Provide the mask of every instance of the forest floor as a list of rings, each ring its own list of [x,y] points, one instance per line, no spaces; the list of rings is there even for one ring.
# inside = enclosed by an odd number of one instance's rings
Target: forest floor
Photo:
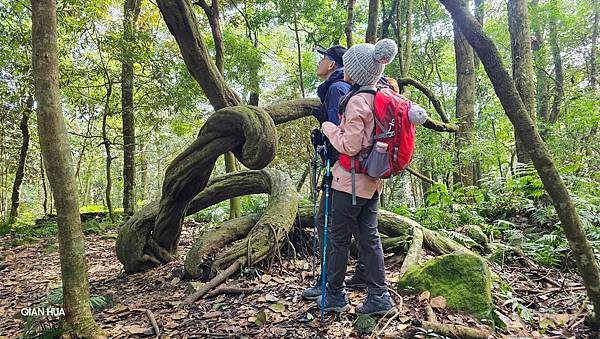
[[[286,258],[226,282],[226,285],[258,289],[255,293],[217,296],[201,299],[188,308],[178,310],[177,306],[189,293],[190,283],[181,279],[184,255],[193,243],[195,228],[188,225],[183,228],[180,245],[180,260],[147,272],[126,276],[115,254],[115,231],[100,235],[87,235],[87,254],[92,295],[108,296],[114,301],[109,307],[95,312],[95,319],[114,338],[156,336],[150,319],[154,318],[163,338],[181,338],[190,337],[213,338],[243,337],[256,338],[330,338],[359,337],[351,324],[356,319],[355,308],[365,298],[365,292],[350,291],[349,296],[352,307],[348,313],[340,315],[326,315],[322,323],[315,302],[302,300],[301,292],[312,283],[310,260]],[[538,266],[522,258],[500,266],[494,264],[491,268],[496,276],[493,292],[497,313],[506,325],[506,329],[496,332],[493,337],[560,338],[587,338],[593,335],[582,322],[587,311],[584,290],[578,277],[558,270]],[[57,317],[45,317],[36,323],[19,315],[23,308],[43,307],[52,291],[60,285],[60,267],[55,236],[25,244],[15,243],[13,236],[0,237],[0,338],[28,337],[39,326],[46,327],[57,326]],[[426,303],[424,296],[401,296],[393,292],[397,307],[386,317],[381,318],[373,333],[381,337],[407,337],[410,330],[415,337],[441,337],[418,328],[418,320],[425,320]],[[441,305],[433,305],[438,321],[486,330],[485,326],[465,315],[448,310]],[[399,278],[397,274],[403,258],[398,255],[386,255],[387,277],[391,285]],[[502,292],[502,285],[512,287],[512,292]],[[423,261],[432,255],[424,253]]]

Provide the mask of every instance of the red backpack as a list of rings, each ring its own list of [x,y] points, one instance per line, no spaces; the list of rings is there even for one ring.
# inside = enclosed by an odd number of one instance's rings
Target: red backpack
[[[355,204],[354,173],[364,173],[376,178],[388,178],[399,173],[408,167],[413,153],[416,133],[416,126],[409,121],[408,113],[412,105],[411,101],[386,86],[379,86],[376,90],[372,88],[362,88],[350,94],[348,98],[342,103],[341,109],[345,111],[345,107],[351,96],[363,92],[375,94],[374,103],[374,117],[375,125],[373,146],[354,156],[340,154],[339,161],[342,167],[352,173],[352,182],[353,200]],[[381,149],[387,145],[386,150]]]

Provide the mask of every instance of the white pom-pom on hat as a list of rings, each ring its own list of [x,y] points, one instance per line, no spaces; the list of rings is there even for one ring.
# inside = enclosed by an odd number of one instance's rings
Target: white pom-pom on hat
[[[385,65],[392,62],[397,53],[397,45],[393,40],[389,39],[382,39],[376,43],[373,52],[373,58],[377,63]]]

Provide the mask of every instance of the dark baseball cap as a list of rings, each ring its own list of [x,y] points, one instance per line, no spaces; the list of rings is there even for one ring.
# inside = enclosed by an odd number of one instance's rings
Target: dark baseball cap
[[[335,45],[327,49],[325,49],[320,46],[315,47],[315,51],[321,54],[328,56],[331,60],[335,61],[338,66],[343,66],[343,62],[342,58],[343,54],[348,50],[344,47],[339,45]]]

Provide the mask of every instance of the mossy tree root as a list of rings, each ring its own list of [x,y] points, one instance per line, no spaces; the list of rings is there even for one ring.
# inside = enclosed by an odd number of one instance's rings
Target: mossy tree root
[[[260,214],[252,214],[223,222],[219,227],[206,231],[196,240],[186,256],[184,267],[185,277],[198,278],[202,280],[207,280],[209,276],[201,276],[202,272],[206,272],[211,266],[214,259],[214,254],[229,244],[245,237],[260,219]]]
[[[430,330],[436,333],[450,338],[467,339],[487,339],[491,334],[486,331],[471,327],[464,326],[437,322],[431,321],[422,321],[419,327],[425,329]]]
[[[420,257],[423,245],[423,230],[419,227],[413,227],[412,232],[413,232],[412,237],[412,241],[409,249],[401,267],[400,271],[400,275],[402,275],[408,271],[411,267],[418,264]]]
[[[409,218],[384,210],[380,209],[378,217],[378,229],[381,234],[388,237],[382,237],[382,245],[385,252],[394,251],[398,248],[397,243],[402,241],[406,241],[412,234],[412,241],[406,257],[401,269],[401,274],[404,274],[409,268],[418,263],[420,257],[420,253],[424,245],[428,248],[440,254],[446,254],[458,251],[474,254],[474,253],[459,243],[436,231],[425,228],[417,222]],[[303,206],[299,208],[297,222],[301,227],[312,227],[313,217],[313,210],[311,206]]]
[[[253,186],[246,185],[246,190],[261,191],[269,194],[269,202],[262,215],[249,216],[232,220],[219,228],[204,234],[196,241],[186,258],[185,271],[189,277],[208,279],[224,267],[228,267],[235,261],[241,258],[248,264],[256,264],[277,253],[293,226],[297,211],[298,195],[293,183],[287,174],[276,170],[266,169],[261,171],[246,171],[237,176],[231,175],[227,177],[243,178],[245,182],[255,182]],[[221,187],[220,192],[227,191],[226,187],[239,187],[232,184],[235,180],[219,180],[220,185],[211,185],[206,196],[212,196],[211,192],[217,186]],[[216,254],[214,252],[237,239],[247,229],[245,238],[227,249]],[[200,196],[192,202],[191,206],[197,207]],[[220,239],[219,243],[215,245],[214,239]],[[213,258],[206,258],[210,253]]]

